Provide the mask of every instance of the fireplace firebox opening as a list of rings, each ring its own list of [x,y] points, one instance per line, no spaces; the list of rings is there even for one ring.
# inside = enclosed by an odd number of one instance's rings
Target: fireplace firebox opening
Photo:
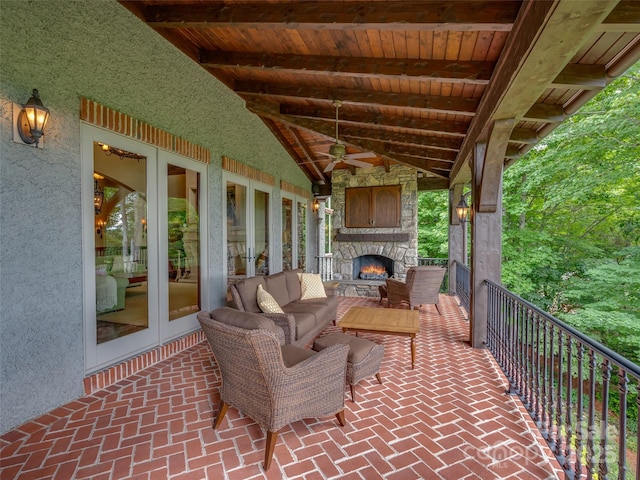
[[[355,280],[383,280],[394,275],[394,261],[390,258],[379,255],[363,255],[353,259],[353,274],[352,278]]]

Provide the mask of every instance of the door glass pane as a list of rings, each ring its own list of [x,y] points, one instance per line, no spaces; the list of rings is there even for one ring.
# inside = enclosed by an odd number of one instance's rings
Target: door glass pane
[[[146,223],[147,213],[146,157],[102,144],[94,143],[94,192],[96,263],[95,281],[96,291],[97,344],[102,343],[148,328],[147,258],[146,235]]]
[[[245,186],[229,181],[228,180],[227,185],[227,271],[229,283],[233,283],[247,276],[246,266],[246,259],[247,255],[246,248],[246,232],[247,226],[246,222],[247,218],[246,211],[247,207],[246,194],[247,190]]]
[[[283,251],[282,266],[283,270],[288,270],[293,268],[293,250],[292,246],[293,228],[293,204],[292,200],[283,197],[282,202],[282,253]]]
[[[252,253],[255,263],[255,275],[269,275],[269,194],[255,189],[254,194],[254,220],[254,245],[255,249]]]
[[[196,312],[200,310],[200,284],[199,213],[199,173],[191,170],[176,166],[168,165],[168,264],[169,286],[168,290],[169,308],[169,320],[177,319]]]
[[[298,245],[297,257],[298,257],[298,268],[306,271],[306,217],[307,207],[306,203],[301,202],[297,202],[297,223]]]

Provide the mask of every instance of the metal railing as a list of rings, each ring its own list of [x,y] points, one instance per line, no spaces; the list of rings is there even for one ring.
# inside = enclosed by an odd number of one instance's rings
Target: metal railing
[[[470,311],[470,296],[471,292],[470,283],[470,268],[459,262],[454,262],[454,267],[456,272],[455,281],[455,289],[456,295],[460,301],[460,305],[464,308],[468,315]]]
[[[487,281],[488,298],[487,346],[504,372],[510,384],[510,393],[518,395],[561,465],[567,479],[637,479],[640,471],[640,456],[637,451],[640,440],[640,420],[637,414],[640,403],[640,367],[493,282]],[[635,462],[629,459],[635,455]]]
[[[324,254],[326,255],[316,256],[318,270],[317,270],[321,277],[322,281],[329,281],[333,280],[333,258],[331,254]]]

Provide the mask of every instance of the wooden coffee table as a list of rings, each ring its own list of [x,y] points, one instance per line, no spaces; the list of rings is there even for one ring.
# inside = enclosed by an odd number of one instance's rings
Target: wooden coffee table
[[[345,332],[350,331],[358,332],[387,334],[392,335],[407,336],[411,337],[410,343],[411,353],[411,368],[414,369],[415,357],[415,338],[420,329],[419,318],[419,312],[416,310],[384,308],[352,307],[342,318],[339,322],[338,326]]]

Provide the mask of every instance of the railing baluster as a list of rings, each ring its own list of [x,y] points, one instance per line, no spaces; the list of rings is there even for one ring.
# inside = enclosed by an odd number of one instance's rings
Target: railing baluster
[[[583,386],[583,371],[584,347],[582,343],[578,341],[577,352],[577,391],[576,414],[576,442],[575,446],[576,458],[574,472],[574,480],[580,480],[582,473],[582,462],[583,440]]]
[[[535,331],[534,326],[534,319],[533,321],[534,313],[529,309],[527,309],[527,321],[529,334],[528,345],[529,343],[528,378],[528,390],[529,394],[528,399],[528,410],[530,411],[534,409],[534,399],[535,395],[534,391],[535,381],[534,383],[535,367],[535,361],[536,349],[534,345],[534,335]]]
[[[618,434],[619,438],[618,461],[618,479],[623,480],[626,478],[627,464],[626,466],[627,428],[627,399],[629,379],[626,371],[620,368],[618,372],[619,382],[619,427],[618,425],[619,430]]]
[[[594,350],[589,350],[589,397],[588,414],[587,437],[587,479],[592,480],[595,469],[595,399],[596,359]]]
[[[558,378],[556,400],[556,436],[555,453],[558,458],[561,459],[560,464],[563,464],[562,457],[562,453],[563,436],[562,432],[563,422],[562,396],[563,392],[563,340],[564,336],[562,331],[558,328],[558,367],[557,365]]]
[[[539,427],[542,435],[545,440],[549,441],[549,433],[547,425],[548,391],[548,382],[549,372],[548,368],[549,364],[548,359],[549,358],[548,351],[548,343],[549,323],[545,322],[543,326],[543,357],[544,367],[542,387],[543,388],[542,397],[542,416]]]
[[[556,418],[555,413],[555,360],[555,350],[554,346],[555,332],[555,327],[551,324],[549,340],[550,338],[550,361],[549,406],[549,429],[548,427],[550,446],[552,451],[556,452],[556,446],[557,434],[554,423]]]
[[[611,373],[611,367],[609,361],[605,359],[602,365],[602,391],[601,428],[600,432],[601,436],[600,441],[599,475],[598,480],[608,480],[608,472],[609,472],[607,459],[608,433],[608,416],[609,394],[609,389]]]
[[[565,422],[565,434],[564,467],[565,471],[571,471],[571,461],[572,457],[571,452],[571,442],[573,434],[572,423],[572,358],[573,354],[572,349],[573,342],[569,336],[567,336],[567,350],[566,385],[565,410],[564,414]]]

